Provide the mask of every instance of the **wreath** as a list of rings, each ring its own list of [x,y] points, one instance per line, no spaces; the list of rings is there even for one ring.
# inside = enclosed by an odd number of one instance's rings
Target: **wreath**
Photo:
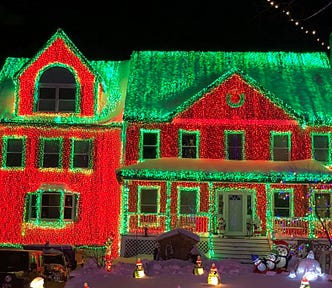
[[[244,93],[238,94],[239,98],[237,102],[233,102],[232,99],[233,94],[227,93],[226,97],[226,101],[229,106],[233,108],[237,108],[241,107],[244,103],[245,98],[245,94]]]

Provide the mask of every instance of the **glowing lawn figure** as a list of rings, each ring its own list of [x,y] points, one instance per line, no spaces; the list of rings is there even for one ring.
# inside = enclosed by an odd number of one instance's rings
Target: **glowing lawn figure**
[[[212,265],[209,272],[208,277],[208,284],[213,285],[217,285],[221,283],[220,276],[216,267],[215,263],[212,263]]]
[[[134,278],[141,278],[145,276],[145,274],[143,266],[141,261],[140,258],[138,258],[136,263],[136,267],[134,271]]]
[[[195,275],[200,275],[204,274],[204,268],[203,268],[201,259],[199,255],[197,257],[196,264],[194,268],[193,273]]]

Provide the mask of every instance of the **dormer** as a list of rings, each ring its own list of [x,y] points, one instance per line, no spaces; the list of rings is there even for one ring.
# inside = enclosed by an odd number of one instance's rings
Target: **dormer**
[[[74,45],[62,30],[59,29],[47,43],[43,49],[33,58],[23,66],[17,74],[18,88],[17,116],[23,116],[44,117],[73,116],[82,117],[86,116],[90,117],[94,117],[94,109],[96,104],[94,95],[101,92],[101,84],[97,74],[89,64],[85,58]]]
[[[42,123],[75,124],[104,124],[122,121],[122,117],[129,72],[129,60],[117,61],[88,61],[62,30],[58,29],[41,50],[32,58],[7,58],[0,72],[0,118],[6,121]]]

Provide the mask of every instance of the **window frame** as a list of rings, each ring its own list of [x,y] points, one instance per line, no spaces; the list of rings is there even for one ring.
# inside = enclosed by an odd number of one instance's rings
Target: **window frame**
[[[179,187],[178,188],[178,203],[177,207],[178,211],[178,215],[185,216],[190,216],[195,215],[197,216],[200,210],[200,187],[187,187],[181,186]],[[184,206],[191,206],[188,204],[186,205],[182,204],[182,198],[181,194],[184,193],[195,193],[194,201],[195,201],[194,205],[194,209],[193,213],[187,213],[183,211],[182,207]],[[190,207],[189,208],[190,211]]]
[[[156,159],[160,158],[160,130],[154,129],[141,129],[140,132],[140,144],[139,142],[140,148],[140,161],[146,160],[149,159]],[[155,134],[156,136],[156,143],[154,144],[145,144],[144,141],[145,140],[144,136],[148,134]],[[144,152],[146,147],[146,149],[150,149],[154,148],[155,151],[154,151],[156,155],[155,158],[151,157],[152,158],[148,157],[149,158],[144,157],[145,153]]]
[[[78,220],[79,197],[78,193],[55,188],[51,188],[45,189],[42,188],[34,192],[27,193],[25,200],[25,214],[24,216],[25,222],[31,222],[38,226],[50,225],[55,228],[58,227],[63,227],[66,223],[70,223],[75,222]],[[43,204],[43,196],[47,196],[45,195],[50,195],[59,197],[59,203],[56,205],[49,205]],[[58,213],[58,217],[43,217],[42,214],[43,208],[53,209],[56,208]],[[66,197],[70,197],[72,200],[71,206],[66,205]],[[70,209],[71,216],[69,217],[66,216],[66,209]],[[53,226],[55,221],[58,225]]]
[[[200,157],[199,153],[200,143],[200,131],[196,130],[188,130],[180,129],[179,132],[179,157],[182,158],[196,159]],[[186,135],[190,136],[191,135],[195,135],[196,139],[195,143],[192,145],[184,145],[183,143],[184,141],[183,137]],[[183,150],[188,148],[189,149],[194,149],[195,151],[195,157],[184,157],[184,153],[185,154]],[[188,155],[190,154],[189,152]]]
[[[85,170],[92,169],[93,165],[93,155],[94,143],[93,139],[89,138],[90,139],[76,138],[71,138],[70,141],[71,146],[70,163],[70,169],[73,170]],[[88,144],[88,151],[85,153],[75,153],[75,146],[76,142],[87,142]],[[88,158],[86,167],[80,166],[74,166],[75,164],[75,157],[81,156],[85,156],[84,155]]]
[[[271,139],[270,141],[271,145],[270,149],[271,153],[271,160],[274,161],[290,161],[291,159],[291,132],[287,131],[288,132],[283,132],[271,131]],[[276,146],[276,138],[282,136],[286,136],[287,138],[287,147],[281,146]],[[277,151],[287,151],[287,160],[282,159],[275,159],[279,157],[276,157]]]
[[[59,169],[63,168],[63,138],[61,137],[42,137],[40,138],[39,155],[39,168],[44,169]],[[58,165],[56,166],[44,166],[45,152],[45,143],[48,141],[58,141],[59,143],[58,159]],[[46,155],[50,155],[57,154],[51,151]]]
[[[2,161],[2,167],[6,169],[21,169],[25,167],[26,159],[26,140],[27,140],[26,136],[4,136],[3,139]],[[8,146],[8,141],[10,140],[20,140],[21,142],[22,147],[22,151],[9,151]],[[19,154],[21,158],[21,164],[17,166],[15,165],[8,165],[7,160],[8,162],[9,155],[13,155],[14,154]]]
[[[224,138],[225,156],[227,160],[245,160],[245,132],[242,130],[225,130]],[[242,140],[241,146],[231,146],[229,144],[229,138],[227,138],[231,135],[240,135],[241,137],[241,142]],[[232,148],[233,147],[238,151],[241,151],[241,159],[238,159],[230,158],[230,148]]]
[[[311,155],[312,159],[316,160],[325,164],[327,164],[331,163],[331,133],[320,133],[315,132],[311,133]],[[327,138],[327,146],[326,148],[318,147],[320,148],[315,147],[315,136],[323,136]],[[315,157],[317,150],[324,151],[326,150],[327,154],[327,159],[326,161],[318,160],[317,157]]]
[[[138,207],[137,208],[138,214],[142,214],[147,215],[147,214],[152,215],[159,214],[160,212],[160,187],[158,186],[139,186],[138,189],[138,199],[137,203]],[[142,191],[151,191],[151,190],[155,191],[156,195],[156,201],[155,205],[149,203],[147,204],[143,204],[142,202],[143,198],[142,195]],[[154,212],[147,212],[143,211],[142,207],[143,205],[146,206],[154,206],[156,211]]]
[[[272,195],[273,211],[273,215],[274,217],[283,218],[290,218],[294,217],[294,196],[293,189],[287,189],[275,188],[277,189],[272,189]],[[289,194],[288,201],[288,207],[278,206],[276,206],[275,200],[275,196],[276,194],[280,194],[283,193],[287,193]],[[282,215],[280,216],[275,214],[277,210],[288,211],[288,216]]]
[[[78,113],[79,107],[78,103],[79,89],[78,81],[76,79],[74,71],[71,67],[64,65],[59,65],[55,66],[49,66],[42,70],[36,83],[37,84],[36,91],[36,97],[35,112],[42,113],[55,113],[66,114]],[[71,109],[65,109],[61,108],[61,104],[66,103],[72,102]],[[68,95],[71,96],[67,99],[68,96],[64,98],[60,97],[63,93],[61,92],[73,90]],[[48,89],[53,92],[54,97],[42,97],[46,94],[51,92],[43,92]],[[45,109],[41,109],[41,104],[46,103]],[[54,109],[49,108],[51,103],[53,103]],[[63,82],[56,82],[63,79]],[[65,69],[67,74],[65,76]],[[59,69],[64,69],[60,71]]]
[[[331,191],[327,190],[314,190],[313,201],[315,209],[314,213],[315,213],[316,217],[324,219],[328,219],[332,217],[332,210],[331,206],[332,200],[332,196]],[[320,195],[329,196],[326,198],[329,198],[329,204],[330,206],[325,209],[323,208],[317,208],[317,198],[316,198],[320,193]],[[318,214],[315,212],[319,212],[319,210],[325,210],[325,214],[326,212],[328,216],[322,217]]]

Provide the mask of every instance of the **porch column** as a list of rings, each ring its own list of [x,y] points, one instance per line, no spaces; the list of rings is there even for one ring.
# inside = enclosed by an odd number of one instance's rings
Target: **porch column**
[[[165,232],[171,230],[171,215],[170,211],[171,207],[171,183],[172,182],[168,181],[166,183],[166,213],[165,228]]]

